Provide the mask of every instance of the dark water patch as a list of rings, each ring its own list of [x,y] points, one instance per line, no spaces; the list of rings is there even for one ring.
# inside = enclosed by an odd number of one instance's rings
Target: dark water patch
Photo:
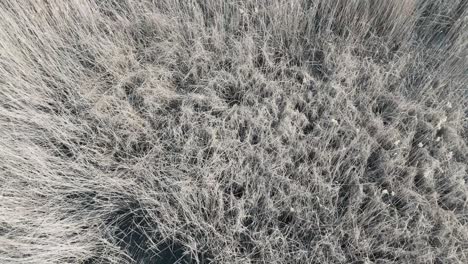
[[[107,223],[109,227],[111,240],[118,246],[127,253],[129,257],[137,263],[152,263],[161,264],[184,263],[193,263],[192,258],[185,254],[186,248],[180,243],[174,240],[166,238],[162,238],[158,231],[158,226],[148,218],[147,214],[137,202],[125,205],[114,213]]]

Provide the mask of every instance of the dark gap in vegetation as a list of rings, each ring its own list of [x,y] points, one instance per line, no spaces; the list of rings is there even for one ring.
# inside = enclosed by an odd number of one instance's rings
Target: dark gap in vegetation
[[[308,163],[315,161],[317,156],[317,152],[314,150],[310,150],[312,151],[309,151],[307,158],[307,162],[310,162]]]
[[[279,64],[283,58],[283,53],[278,50],[275,50],[273,54],[274,54],[273,57],[273,61],[275,64]]]
[[[245,92],[241,91],[241,87],[240,84],[235,85],[231,84],[228,84],[221,92],[220,96],[230,107],[241,104],[242,101],[244,97],[244,93]]]
[[[304,113],[307,105],[305,101],[301,99],[296,102],[294,106],[294,110],[298,111],[300,113]]]
[[[94,256],[89,258],[88,258],[82,262],[80,263],[83,264],[102,264],[102,263],[99,259],[98,257]]]
[[[239,244],[238,249],[240,252],[240,253],[248,255],[248,254],[252,254],[256,251],[256,247],[254,242],[251,237],[247,232],[241,232],[240,234],[239,232],[238,238]]]
[[[111,88],[115,85],[116,81],[116,79],[114,75],[106,71],[106,72],[102,74],[99,78],[99,80],[102,85],[102,90],[107,90]]]
[[[179,98],[174,98],[176,99],[172,99],[166,104],[165,105],[164,110],[169,112],[170,113],[177,113],[181,111],[182,103],[183,105],[183,100]]]
[[[233,69],[233,63],[232,59],[228,58],[224,58],[226,59],[219,60],[218,63],[217,68],[218,68],[227,72],[231,72]]]
[[[54,153],[56,156],[68,159],[73,159],[75,156],[75,154],[71,146],[68,145],[63,142],[55,142],[55,140],[50,140],[54,143],[51,143],[54,145],[53,149]]]
[[[376,250],[369,255],[369,260],[376,263],[379,263],[379,261],[391,261],[391,263],[397,263],[399,259],[400,258],[396,257],[394,253],[387,250]]]
[[[329,146],[332,149],[338,150],[342,148],[341,147],[346,145],[346,137],[347,133],[345,131],[341,130],[340,130],[335,133],[337,134],[333,136],[330,141]]]
[[[372,110],[376,115],[381,117],[383,121],[384,125],[388,125],[394,123],[398,116],[398,103],[396,103],[393,99],[382,96],[377,98],[376,103],[373,105]]]
[[[312,56],[311,61],[308,65],[309,66],[309,70],[312,74],[312,76],[315,76],[321,80],[325,82],[329,80],[329,71],[325,66],[325,55],[324,51],[317,49],[316,48],[313,52]]]
[[[408,157],[406,161],[406,165],[409,166],[421,168],[425,166],[426,165],[430,164],[430,160],[431,158],[428,150],[424,148],[424,146],[420,147],[422,146],[418,144],[416,145],[411,147],[410,151],[409,152]]]
[[[152,148],[152,144],[150,142],[152,141],[142,138],[141,138],[135,142],[130,143],[130,147],[131,155],[135,157],[142,157],[146,155]]]
[[[294,166],[295,169],[292,170],[297,170],[301,164],[306,164],[307,160],[306,161],[307,155],[308,154],[301,152],[293,154],[293,158],[292,158]]]
[[[123,88],[128,101],[133,108],[139,113],[143,110],[144,106],[144,98],[140,95],[138,94],[137,89],[144,83],[144,79],[140,77],[135,77],[130,80],[130,81],[123,85]]]
[[[221,118],[224,112],[224,110],[213,110],[213,108],[210,112],[211,115],[216,118]]]
[[[245,192],[246,191],[244,186],[236,182],[232,182],[226,189],[225,187],[225,193],[228,194],[233,195],[235,198],[240,199],[244,196]]]
[[[424,176],[422,172],[418,172],[415,176],[413,182],[414,180],[414,184],[417,188],[421,188],[424,184]]]
[[[349,208],[350,204],[350,196],[352,195],[350,191],[353,189],[351,185],[345,183],[340,186],[337,199],[338,199],[337,204],[337,213],[339,217],[343,217],[345,215]]]
[[[88,51],[82,51],[79,56],[78,62],[82,65],[81,66],[88,70],[89,70],[90,73],[98,74],[99,73],[103,73],[105,72],[105,68],[97,62],[95,57]]]
[[[193,107],[194,111],[199,113],[208,112],[212,112],[212,106],[209,102],[205,101],[196,101],[198,102],[194,102]]]
[[[261,136],[260,132],[255,129],[252,132],[250,143],[251,145],[255,145],[259,144],[261,140]]]
[[[307,77],[303,74],[305,73],[299,72],[298,71],[295,75],[295,79],[297,83],[301,84],[305,83],[305,78]]]
[[[396,196],[391,200],[391,204],[394,206],[398,213],[402,214],[400,215],[405,215],[408,208],[408,201],[406,198],[400,197],[396,197]]]
[[[244,217],[242,221],[242,225],[245,227],[250,228],[254,225],[254,220],[253,216],[247,215],[249,216]]]
[[[12,227],[7,224],[6,222],[0,222],[0,236],[5,236],[9,231]]]
[[[350,250],[350,245],[354,245],[353,244],[351,237],[347,232],[340,237],[339,242],[341,250],[345,253],[346,257],[348,263],[356,263],[356,258],[355,253],[354,255],[351,248]]]
[[[107,225],[110,231],[111,240],[128,253],[129,256],[137,263],[157,263],[162,264],[189,263],[193,263],[190,257],[185,255],[186,248],[178,242],[170,239],[163,239],[158,232],[158,228],[155,223],[151,221],[144,209],[136,202],[132,202],[125,205],[110,216],[108,220]]]
[[[414,178],[413,183],[414,181],[414,186],[423,193],[427,194],[431,194],[432,193],[435,191],[428,181],[424,175],[424,171],[423,170],[420,170],[415,174]]]
[[[307,135],[312,133],[314,129],[315,126],[313,126],[315,125],[309,122],[308,124],[304,126],[303,131],[304,135]]]
[[[371,152],[370,156],[367,159],[366,164],[366,168],[364,174],[365,178],[370,182],[380,184],[383,178],[384,180],[386,175],[385,171],[384,158],[382,151],[382,150],[379,146],[379,148]]]
[[[442,247],[444,243],[443,239],[441,238],[441,234],[443,234],[444,230],[444,228],[439,224],[435,224],[432,229],[428,241],[431,246],[437,248]]]
[[[43,104],[39,105],[36,106],[37,109],[47,114],[60,115],[61,113],[61,111],[57,103],[49,102],[44,102]],[[7,109],[8,107],[7,105],[3,105],[3,107]],[[50,87],[49,84],[48,86]]]
[[[278,221],[278,226],[281,228],[286,228],[290,226],[293,222],[295,219],[293,212],[286,210],[280,213],[277,219]]]
[[[238,137],[240,141],[240,142],[244,142],[247,136],[248,130],[248,126],[247,121],[244,120],[239,126],[238,131]]]
[[[236,237],[238,244],[237,250],[242,254],[249,255],[251,260],[255,262],[260,261],[261,255],[259,250],[252,236],[256,228],[258,228],[258,223],[255,223],[253,216],[248,216],[243,219],[242,223],[246,228],[246,230],[237,233]]]
[[[447,132],[447,128],[443,127],[441,128],[436,131],[436,136],[435,134],[436,139],[438,137],[444,138],[444,135],[446,135],[448,131]]]
[[[259,53],[255,58],[254,63],[254,67],[261,70],[262,73],[267,73],[267,70],[266,59],[262,52],[260,50]]]

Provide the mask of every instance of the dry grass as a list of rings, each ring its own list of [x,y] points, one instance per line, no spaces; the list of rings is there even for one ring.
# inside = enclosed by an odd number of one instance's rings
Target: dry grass
[[[343,1],[309,0],[237,1],[213,0],[107,1],[77,0],[0,1],[0,263],[220,263],[468,263],[468,103],[467,80],[468,2],[461,0],[355,0]]]

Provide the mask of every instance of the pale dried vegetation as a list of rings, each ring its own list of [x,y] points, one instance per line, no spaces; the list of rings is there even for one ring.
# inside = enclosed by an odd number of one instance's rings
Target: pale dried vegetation
[[[269,0],[154,0],[67,0],[2,0],[0,10],[0,263],[327,263],[468,263],[468,103],[467,80],[468,2],[463,0]]]

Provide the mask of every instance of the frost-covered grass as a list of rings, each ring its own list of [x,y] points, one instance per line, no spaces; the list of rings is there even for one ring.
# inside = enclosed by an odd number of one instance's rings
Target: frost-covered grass
[[[270,0],[160,0],[156,1],[118,0],[108,1],[86,0],[2,0],[0,6],[0,263],[215,263],[468,263],[468,97],[467,84],[468,2],[464,0]]]

